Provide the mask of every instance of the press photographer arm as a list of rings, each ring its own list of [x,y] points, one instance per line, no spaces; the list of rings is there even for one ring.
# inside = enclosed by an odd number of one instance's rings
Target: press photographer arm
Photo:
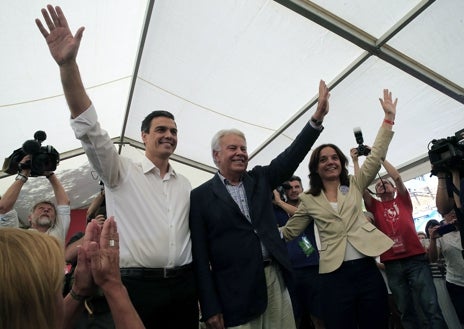
[[[27,181],[30,175],[30,169],[20,169],[17,178],[0,199],[0,214],[4,214],[12,210],[19,196],[22,187]],[[26,155],[20,162],[22,164],[30,160],[30,156]]]
[[[461,198],[461,190],[460,192],[461,184],[461,179],[459,171],[456,169],[452,169],[451,172],[452,176],[452,180],[455,190],[454,192],[453,190],[453,196],[455,204],[458,209],[462,209]]]
[[[461,238],[462,256],[464,258],[464,238],[464,215],[462,210],[461,195],[461,176],[458,168],[453,167],[449,172],[451,173],[451,177],[447,176],[447,173],[443,172],[437,172],[438,184],[436,198],[436,205],[438,211],[442,216],[448,214],[451,210],[455,209],[457,220],[459,224],[458,227]],[[451,191],[450,192],[448,184],[452,183]]]
[[[53,172],[49,173],[45,173],[45,176],[49,181],[54,191],[55,198],[57,203],[57,205],[68,205],[70,204],[70,200],[63,186],[57,177]]]
[[[48,233],[54,236],[64,242],[70,225],[70,200],[62,184],[56,175],[52,172],[44,172],[46,179],[48,179],[53,189],[56,201],[56,219],[54,227],[52,228],[53,232]]]
[[[463,197],[461,195],[461,177],[463,172],[464,158],[464,129],[461,129],[451,136],[439,139],[433,139],[428,146],[429,149],[428,154],[432,169],[430,174],[438,176],[438,182],[436,200],[436,205],[440,214],[445,214],[452,210],[455,206],[461,210]]]
[[[440,214],[444,214],[448,213],[453,209],[456,204],[457,209],[462,209],[460,198],[461,191],[460,190],[460,182],[461,180],[459,170],[455,169],[451,169],[451,178],[447,178],[447,173],[443,172],[438,172],[437,175],[438,179],[438,183],[436,197],[436,205],[437,209]],[[449,193],[447,183],[448,179],[454,185],[452,195],[451,197]]]
[[[396,186],[397,192],[400,194],[408,194],[408,191],[404,183],[398,170],[389,162],[385,159],[382,164],[385,169],[390,177],[392,178]]]
[[[274,197],[273,203],[284,210],[289,216],[293,216],[295,213],[297,209],[298,208],[294,206],[289,204],[280,198],[280,195],[278,191],[276,190],[273,191]]]

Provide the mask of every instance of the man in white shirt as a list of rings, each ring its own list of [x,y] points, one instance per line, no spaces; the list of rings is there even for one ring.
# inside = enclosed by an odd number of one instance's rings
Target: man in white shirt
[[[36,22],[49,47],[52,56],[59,66],[64,93],[71,113],[71,124],[77,137],[81,142],[92,166],[97,171],[105,185],[106,204],[108,216],[114,216],[117,221],[120,234],[120,263],[122,279],[128,290],[133,304],[147,328],[198,328],[199,320],[198,300],[192,266],[191,243],[188,222],[191,186],[188,180],[175,172],[169,162],[169,158],[173,153],[177,144],[177,127],[172,114],[166,111],[153,111],[142,121],[141,136],[146,148],[145,155],[140,164],[119,155],[106,131],[101,129],[95,109],[83,86],[76,59],[84,28],[79,28],[74,37],[70,31],[65,17],[59,7],[48,6],[42,11],[48,31],[37,18]]]
[[[54,190],[56,201],[56,205],[52,202],[48,200],[42,200],[36,203],[32,208],[32,210],[28,217],[30,228],[55,237],[64,244],[65,240],[70,224],[70,201],[62,185],[54,173],[48,174],[47,178],[50,182]]]

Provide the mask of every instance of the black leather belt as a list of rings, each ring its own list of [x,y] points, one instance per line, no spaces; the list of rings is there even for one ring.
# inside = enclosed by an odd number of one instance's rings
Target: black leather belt
[[[272,264],[272,259],[270,258],[268,259],[264,259],[263,262],[263,266],[266,267]]]
[[[172,278],[178,277],[188,273],[192,273],[192,263],[180,266],[171,268],[136,268],[132,267],[126,268],[121,268],[120,271],[122,277],[140,278],[147,279]]]

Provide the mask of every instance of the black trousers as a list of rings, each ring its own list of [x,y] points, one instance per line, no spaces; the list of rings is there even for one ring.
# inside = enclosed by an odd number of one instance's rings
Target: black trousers
[[[156,329],[160,328],[165,329],[198,329],[199,323],[199,314],[198,299],[193,270],[175,277],[162,278],[122,276],[122,280],[127,289],[132,302],[147,329]]]
[[[323,318],[327,329],[387,329],[388,321],[388,301],[386,285],[374,259],[369,257],[351,261],[343,262],[339,268],[331,273],[321,274],[320,279],[321,279],[323,308]]]

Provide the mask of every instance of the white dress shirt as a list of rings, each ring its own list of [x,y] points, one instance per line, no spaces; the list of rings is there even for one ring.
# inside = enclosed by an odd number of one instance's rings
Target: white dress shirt
[[[67,233],[69,229],[71,219],[70,214],[71,210],[69,205],[56,205],[56,222],[54,226],[47,230],[47,234],[55,237],[59,240],[64,244]]]
[[[120,267],[140,267],[149,268],[172,267],[188,264],[192,261],[190,233],[188,219],[189,213],[191,184],[185,177],[176,173],[171,166],[165,177],[161,177],[159,169],[145,156],[141,163],[136,163],[129,159],[119,155],[106,131],[102,130],[97,120],[97,114],[92,104],[89,109],[73,120],[71,124],[77,138],[81,140],[84,149],[93,168],[97,171],[105,185],[105,199],[108,217],[114,216],[118,226],[120,246]]]

